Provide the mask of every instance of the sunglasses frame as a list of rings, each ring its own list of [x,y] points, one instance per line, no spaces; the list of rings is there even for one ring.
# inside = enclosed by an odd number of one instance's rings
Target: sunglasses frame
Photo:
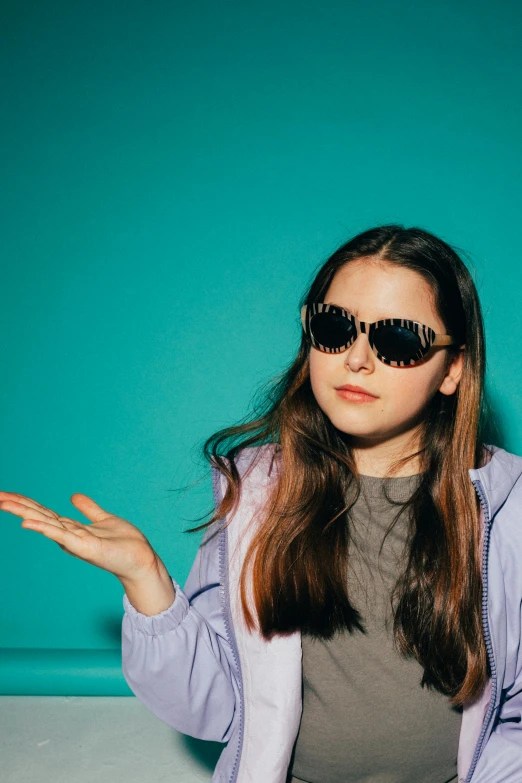
[[[301,321],[304,333],[315,348],[326,353],[341,353],[354,343],[361,332],[367,334],[372,351],[380,361],[388,365],[398,367],[415,365],[418,361],[424,357],[433,346],[443,346],[452,345],[456,342],[449,334],[437,334],[431,327],[408,319],[398,318],[388,318],[373,322],[365,322],[360,320],[346,309],[332,303],[314,302],[301,307]],[[400,326],[409,330],[419,337],[421,346],[409,361],[387,359],[376,349],[373,337],[374,332],[381,326],[385,325]],[[334,348],[329,348],[320,344],[313,336],[310,326],[311,319],[315,314],[330,311],[349,320],[355,328],[355,332],[353,336],[345,345]]]

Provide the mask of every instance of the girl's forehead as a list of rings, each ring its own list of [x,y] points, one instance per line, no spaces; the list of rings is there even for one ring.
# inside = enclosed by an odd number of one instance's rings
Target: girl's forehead
[[[429,318],[438,318],[434,305],[433,292],[427,281],[413,270],[390,265],[384,267],[369,263],[353,262],[338,270],[323,298],[324,302],[334,304],[343,308],[362,320],[378,321],[385,318],[400,317],[418,321]]]

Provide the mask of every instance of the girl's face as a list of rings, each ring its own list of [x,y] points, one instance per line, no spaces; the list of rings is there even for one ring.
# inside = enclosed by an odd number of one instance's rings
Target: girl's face
[[[447,350],[442,347],[433,347],[417,364],[404,367],[389,366],[380,361],[372,351],[366,334],[361,333],[350,347],[342,353],[324,353],[311,346],[309,362],[311,386],[318,404],[336,428],[350,436],[359,472],[371,475],[384,475],[391,460],[419,447],[415,437],[415,428],[422,420],[427,405],[435,393],[454,394],[462,373],[463,355],[462,350],[446,371]],[[437,334],[447,332],[432,303],[430,286],[417,272],[385,262],[376,263],[370,259],[359,259],[348,263],[337,272],[322,300],[346,309],[363,321],[372,322],[390,317],[409,319],[430,326]],[[347,384],[359,386],[374,396],[365,402],[354,402],[343,397],[335,388]],[[403,474],[408,475],[415,472],[410,464]]]

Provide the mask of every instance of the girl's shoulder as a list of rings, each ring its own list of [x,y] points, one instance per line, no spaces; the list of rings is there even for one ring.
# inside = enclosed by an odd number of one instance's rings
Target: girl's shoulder
[[[264,483],[271,480],[277,470],[280,463],[280,447],[278,443],[272,443],[243,447],[236,455],[234,459],[235,464],[241,479],[242,484],[247,483],[252,488],[260,482]]]
[[[480,479],[490,498],[497,503],[506,501],[509,497],[512,502],[520,501],[522,489],[522,456],[495,445],[490,444],[486,445],[490,457],[483,466],[470,472],[472,479]]]
[[[242,497],[247,496],[250,501],[256,500],[257,496],[264,498],[266,487],[276,478],[280,462],[280,448],[278,443],[270,443],[261,445],[242,447],[233,459],[240,478],[241,492]],[[219,505],[225,493],[228,479],[222,470],[213,463],[211,469],[215,503]]]

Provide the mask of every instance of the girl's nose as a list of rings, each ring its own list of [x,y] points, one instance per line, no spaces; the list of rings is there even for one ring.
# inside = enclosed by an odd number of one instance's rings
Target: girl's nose
[[[345,363],[352,369],[358,369],[362,366],[371,366],[375,358],[366,334],[360,333],[352,345],[345,351]]]

